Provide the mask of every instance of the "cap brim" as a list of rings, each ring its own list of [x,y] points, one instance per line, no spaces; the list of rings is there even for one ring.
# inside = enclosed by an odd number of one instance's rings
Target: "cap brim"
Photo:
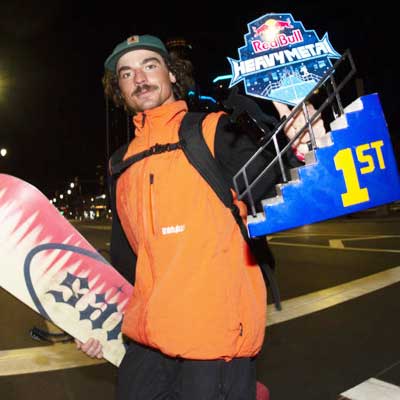
[[[143,49],[153,51],[160,54],[160,55],[164,57],[168,57],[168,53],[162,49],[147,45],[135,44],[122,50],[114,54],[107,58],[104,65],[105,69],[115,73],[116,71],[116,67],[119,59],[125,54],[132,51],[137,50]]]

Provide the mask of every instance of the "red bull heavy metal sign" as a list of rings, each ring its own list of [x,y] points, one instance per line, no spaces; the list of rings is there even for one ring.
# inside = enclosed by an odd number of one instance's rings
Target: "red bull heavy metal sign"
[[[229,87],[236,85],[243,80],[246,94],[253,96],[285,103],[291,105],[296,105],[302,101],[332,65],[331,60],[340,58],[340,54],[335,51],[330,43],[327,32],[320,40],[314,30],[306,30],[301,21],[295,21],[290,13],[281,14],[269,13],[253,21],[248,24],[248,32],[244,35],[245,45],[238,49],[239,61],[228,57],[232,71],[232,77]]]

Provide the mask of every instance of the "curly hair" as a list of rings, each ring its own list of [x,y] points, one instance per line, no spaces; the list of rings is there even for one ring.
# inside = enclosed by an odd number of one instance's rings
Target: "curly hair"
[[[174,54],[171,54],[167,57],[162,56],[165,63],[168,69],[176,78],[176,83],[173,84],[173,92],[176,99],[183,99],[187,98],[189,90],[193,88],[195,84],[193,76],[193,64],[188,60],[180,58]],[[106,70],[102,78],[102,82],[105,96],[112,100],[116,107],[123,107],[128,112],[133,112],[128,107],[121,94],[118,83],[118,78],[115,72]]]

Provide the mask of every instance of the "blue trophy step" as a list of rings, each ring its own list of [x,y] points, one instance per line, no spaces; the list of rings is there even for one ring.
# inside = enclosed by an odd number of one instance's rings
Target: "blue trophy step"
[[[287,183],[276,185],[277,197],[262,200],[263,212],[248,217],[248,229],[251,237],[261,236],[332,218],[395,201],[400,199],[400,182],[397,167],[385,118],[377,94],[372,94],[361,97],[345,108],[345,113],[330,124],[331,132],[317,142],[318,148],[307,155],[305,165],[291,171],[292,180]]]

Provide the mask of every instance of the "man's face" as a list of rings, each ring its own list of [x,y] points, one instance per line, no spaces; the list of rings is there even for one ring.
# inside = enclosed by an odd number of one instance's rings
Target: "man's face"
[[[148,50],[141,49],[129,52],[123,55],[118,61],[116,68],[120,90],[126,104],[128,108],[136,112],[144,111],[150,109],[175,101],[175,98],[173,93],[172,84],[176,82],[175,76],[169,71],[161,55],[156,52]]]

